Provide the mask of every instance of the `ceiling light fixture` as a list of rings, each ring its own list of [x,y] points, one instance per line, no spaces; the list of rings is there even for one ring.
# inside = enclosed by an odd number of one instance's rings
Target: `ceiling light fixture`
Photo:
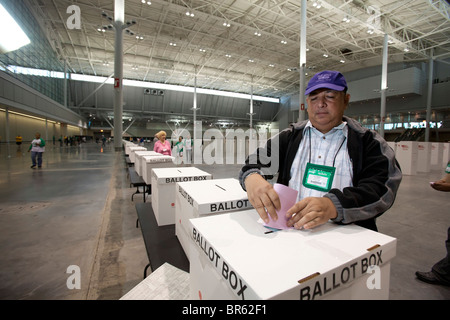
[[[282,45],[283,44],[287,44],[287,41],[285,40],[281,40]]]
[[[230,27],[230,23],[226,21],[223,23],[223,26],[228,27]]]
[[[257,31],[254,33],[254,35],[259,36],[261,36],[261,33]]]
[[[0,34],[0,53],[5,53],[16,50],[24,46],[29,44],[31,41],[25,33],[13,18],[4,7],[0,3],[0,30],[3,30]]]

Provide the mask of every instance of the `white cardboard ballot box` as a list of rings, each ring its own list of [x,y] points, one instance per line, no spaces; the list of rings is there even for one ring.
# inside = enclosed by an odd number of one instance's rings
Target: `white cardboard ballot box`
[[[243,190],[238,180],[233,178],[217,179],[201,181],[182,182],[178,182],[176,188],[175,223],[175,233],[178,238],[189,260],[190,230],[190,223],[188,219],[228,212],[253,208],[248,199],[246,191]]]
[[[418,141],[401,141],[396,143],[396,149],[395,153],[397,161],[398,161],[403,174],[408,175],[413,175],[417,174],[418,149]]]
[[[389,236],[354,225],[340,225],[330,222],[310,230],[289,229],[271,232],[259,222],[259,216],[255,209],[191,219],[190,276],[190,299],[216,300],[241,299],[245,300],[290,299],[296,300],[343,299],[388,299],[390,275],[390,262],[396,255],[396,239]]]
[[[139,146],[131,142],[129,142],[125,144],[125,154],[128,155],[130,154],[130,148],[134,147],[138,147]]]
[[[159,156],[163,155],[154,151],[136,151],[134,152],[135,158],[134,166],[136,173],[140,176],[142,176],[142,167],[144,163],[143,156]],[[131,162],[131,158],[130,156],[130,160]]]
[[[195,167],[171,167],[169,168],[156,168],[152,169],[151,177],[152,191],[151,198],[152,202],[152,206],[158,226],[175,224],[175,213],[176,191],[176,182],[199,181],[203,181],[212,179],[212,175]]]
[[[137,146],[133,147],[128,148],[130,149],[129,157],[130,161],[130,162],[134,163],[135,161],[135,152],[138,151],[148,151],[145,147]]]
[[[147,185],[151,184],[151,172],[153,168],[157,168],[172,167],[174,166],[174,157],[165,155],[161,155],[159,156],[143,156],[142,159],[142,175],[141,175],[143,179]]]

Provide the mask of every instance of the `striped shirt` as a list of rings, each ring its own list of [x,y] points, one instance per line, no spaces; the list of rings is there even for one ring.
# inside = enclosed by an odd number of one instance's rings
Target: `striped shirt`
[[[352,178],[353,176],[351,160],[349,156],[347,146],[348,129],[346,121],[342,123],[325,134],[313,127],[309,120],[304,130],[303,138],[300,144],[292,165],[290,173],[291,177],[288,185],[295,190],[299,191],[297,201],[309,197],[321,197],[327,193],[305,187],[302,183],[308,161],[315,164],[333,167],[333,162],[336,169],[331,189],[336,188],[341,190],[346,187],[352,186]]]

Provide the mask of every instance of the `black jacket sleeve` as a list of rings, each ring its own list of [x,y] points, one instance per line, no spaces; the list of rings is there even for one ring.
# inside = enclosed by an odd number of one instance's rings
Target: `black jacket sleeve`
[[[348,146],[351,159],[353,163],[353,186],[344,188],[343,190],[333,189],[328,192],[325,196],[331,199],[337,208],[338,216],[334,221],[347,224],[358,221],[371,219],[380,215],[389,209],[393,203],[402,178],[401,170],[395,158],[394,152],[385,141],[376,132],[367,130],[363,135],[358,135],[349,130],[349,142]]]

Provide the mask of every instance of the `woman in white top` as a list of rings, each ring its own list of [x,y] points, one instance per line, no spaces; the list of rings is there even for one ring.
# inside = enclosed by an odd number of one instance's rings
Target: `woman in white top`
[[[31,168],[35,168],[36,166],[36,161],[39,169],[42,165],[42,155],[44,151],[45,153],[45,141],[40,137],[40,133],[36,133],[35,138],[31,143],[30,148],[29,146],[28,152],[32,151],[31,152],[32,165]],[[37,157],[37,162],[36,160]]]

